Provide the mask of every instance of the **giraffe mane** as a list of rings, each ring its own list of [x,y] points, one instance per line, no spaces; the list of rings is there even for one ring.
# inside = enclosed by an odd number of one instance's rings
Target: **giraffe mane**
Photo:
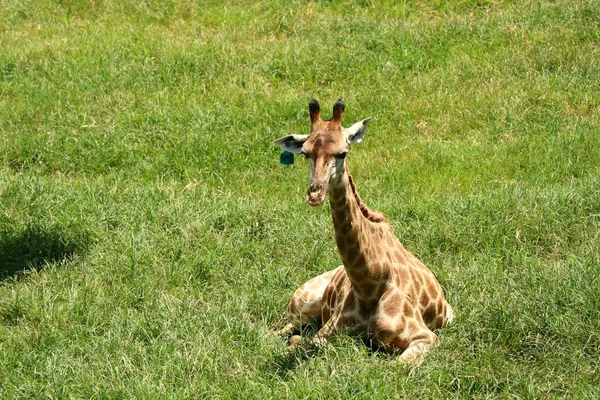
[[[357,192],[353,179],[349,172],[347,171],[350,186],[353,194],[361,212],[365,218],[366,218],[371,222],[378,223],[383,222],[387,222],[387,219],[381,213],[375,212],[369,209],[364,203]]]

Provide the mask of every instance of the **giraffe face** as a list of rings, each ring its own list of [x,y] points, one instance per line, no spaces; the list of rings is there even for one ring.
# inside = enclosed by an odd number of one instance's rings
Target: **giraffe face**
[[[316,100],[312,100],[309,104],[312,129],[310,135],[290,135],[276,140],[274,144],[285,150],[297,154],[304,154],[309,163],[310,169],[309,177],[310,183],[306,198],[307,203],[312,206],[322,205],[327,194],[330,181],[337,181],[343,176],[345,159],[350,143],[357,143],[361,141],[371,118],[360,121],[349,128],[345,128],[340,124],[345,105],[340,99],[334,104],[332,120],[326,121],[322,120],[320,116],[320,106]]]

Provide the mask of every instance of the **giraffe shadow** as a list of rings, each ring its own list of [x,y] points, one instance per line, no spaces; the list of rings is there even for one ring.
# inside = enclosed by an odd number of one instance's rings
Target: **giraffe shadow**
[[[312,358],[318,357],[326,353],[327,346],[341,346],[348,345],[362,347],[368,357],[382,357],[386,358],[391,356],[391,354],[364,337],[354,335],[349,332],[341,332],[328,338],[328,344],[322,348],[312,345],[312,339],[317,333],[320,327],[315,324],[311,324],[304,327],[301,333],[302,341],[301,347],[293,349],[289,348],[284,352],[276,354],[267,362],[263,365],[262,370],[275,375],[283,379],[287,379],[291,377],[291,373],[301,366],[303,363]]]
[[[263,365],[262,370],[275,375],[283,379],[287,379],[291,377],[291,373],[309,359],[323,355],[325,348],[321,348],[311,345],[312,339],[318,330],[318,326],[309,325],[302,330],[303,345],[299,348],[293,349],[289,349],[283,353],[276,354],[267,362]],[[328,338],[329,343],[325,346],[345,346],[343,345],[357,346],[363,349],[366,356],[379,358],[384,360],[397,358],[399,354],[394,354],[377,345],[373,341],[361,336],[357,336],[347,333],[339,333]]]
[[[296,348],[289,348],[281,353],[276,354],[270,359],[263,364],[261,369],[265,372],[275,375],[283,379],[289,378],[291,372],[295,370],[305,361],[317,355],[320,351],[320,349],[309,345],[311,339],[317,332],[319,328],[316,323],[305,325],[301,332],[295,332],[300,334],[303,339],[303,343],[302,347]],[[281,335],[280,339],[288,341],[291,335],[287,337]]]
[[[0,282],[12,279],[18,280],[31,271],[40,271],[55,263],[74,258],[78,254],[84,252],[89,243],[89,235],[84,230],[78,229],[65,230],[57,227],[44,227],[37,225],[30,225],[22,229],[10,229],[0,233]]]
[[[265,372],[275,375],[284,380],[290,378],[292,373],[306,361],[311,358],[316,357],[321,351],[320,349],[312,347],[306,347],[308,348],[287,349],[284,353],[276,354],[268,361],[263,364],[262,369]]]

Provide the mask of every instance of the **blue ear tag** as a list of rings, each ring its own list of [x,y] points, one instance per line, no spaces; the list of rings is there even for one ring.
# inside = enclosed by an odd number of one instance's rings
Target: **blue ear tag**
[[[280,158],[280,164],[286,165],[290,165],[294,164],[294,154],[290,152],[286,151],[285,151],[281,153]]]

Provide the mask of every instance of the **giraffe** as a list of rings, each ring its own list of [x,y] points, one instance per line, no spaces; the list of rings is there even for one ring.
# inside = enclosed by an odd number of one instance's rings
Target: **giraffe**
[[[309,103],[311,130],[310,135],[288,135],[275,141],[275,145],[293,154],[304,154],[310,166],[310,184],[305,199],[310,206],[321,206],[328,193],[337,246],[343,264],[308,281],[296,290],[288,306],[288,324],[277,333],[289,335],[301,331],[302,326],[320,318],[323,324],[311,342],[318,347],[325,345],[329,336],[340,331],[360,336],[368,344],[392,353],[399,353],[401,358],[409,362],[419,360],[438,338],[433,331],[450,323],[454,317],[453,310],[446,300],[441,286],[431,271],[414,255],[402,246],[386,217],[368,208],[357,193],[355,184],[346,164],[346,157],[351,143],[361,143],[371,118],[364,119],[347,128],[342,127],[341,121],[345,105],[341,99],[334,103],[332,120],[321,120],[320,105],[315,99]],[[297,334],[290,337],[291,348],[301,346],[301,336]]]

